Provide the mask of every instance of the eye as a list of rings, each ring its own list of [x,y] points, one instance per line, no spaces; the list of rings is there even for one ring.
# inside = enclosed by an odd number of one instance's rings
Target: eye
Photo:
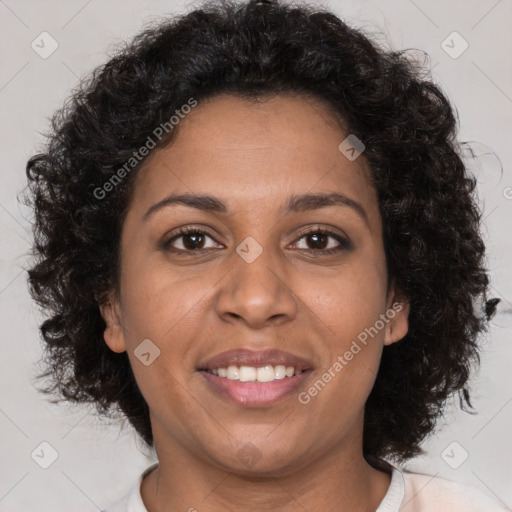
[[[213,238],[204,231],[197,228],[190,227],[186,227],[180,229],[170,238],[163,241],[160,245],[161,249],[177,253],[192,252],[197,252],[199,253],[212,248],[216,246],[206,246],[205,244],[207,239],[214,240]]]
[[[176,253],[202,253],[208,250],[219,247],[213,238],[206,232],[198,228],[190,227],[181,228],[172,237],[163,240],[159,247],[163,250],[170,251]],[[302,233],[295,243],[295,245],[302,243],[306,247],[294,247],[300,250],[312,251],[318,255],[327,255],[336,253],[344,250],[348,250],[352,249],[352,245],[348,238],[327,229],[316,228]],[[206,245],[208,238],[215,243],[209,246]]]
[[[299,243],[303,239],[305,247],[298,247],[299,250],[311,250],[318,254],[333,254],[344,250],[348,250],[352,248],[351,242],[345,237],[337,233],[325,229],[315,228],[315,229],[302,233],[298,241]],[[308,245],[312,245],[314,247],[308,247]]]

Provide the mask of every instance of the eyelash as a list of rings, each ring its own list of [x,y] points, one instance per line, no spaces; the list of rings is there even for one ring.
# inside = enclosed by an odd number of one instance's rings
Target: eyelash
[[[344,250],[349,250],[354,248],[349,240],[338,234],[329,230],[321,228],[315,228],[300,233],[295,243],[309,235],[316,234],[325,235],[334,238],[339,244],[339,246],[335,248],[321,250],[319,249],[298,249],[302,251],[312,251],[319,255],[331,255]],[[186,250],[173,248],[171,244],[179,238],[190,234],[205,235],[212,239],[214,238],[205,231],[192,227],[185,227],[179,229],[171,238],[164,240],[160,245],[160,249],[179,254],[188,253],[191,255],[195,254],[199,255],[212,249],[206,249]]]

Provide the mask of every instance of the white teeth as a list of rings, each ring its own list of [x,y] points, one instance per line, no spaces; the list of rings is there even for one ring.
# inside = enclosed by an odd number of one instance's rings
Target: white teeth
[[[286,375],[286,367],[283,365],[277,365],[274,367],[275,375],[275,379],[283,379]]]
[[[244,366],[240,366],[239,373],[239,379],[242,383],[243,382],[255,381],[257,376],[257,372],[256,368],[252,367]]]
[[[239,370],[237,366],[230,366],[227,368],[227,372],[226,377],[231,380],[239,380]]]
[[[270,365],[266,365],[268,366],[260,367],[258,368],[256,377],[258,382],[268,382],[273,381],[275,377],[275,373],[274,368]]]
[[[282,379],[286,377],[290,377],[301,374],[304,370],[297,370],[296,372],[294,367],[288,367],[284,365],[275,365],[277,366],[267,365],[262,367],[238,366],[231,365],[226,368],[216,368],[218,369],[208,370],[215,375],[232,380],[238,380],[241,382],[269,382]]]

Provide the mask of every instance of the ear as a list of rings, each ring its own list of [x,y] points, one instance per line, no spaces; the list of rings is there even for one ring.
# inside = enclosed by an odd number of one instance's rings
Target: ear
[[[124,337],[124,331],[122,327],[119,301],[113,291],[109,295],[107,301],[99,306],[101,314],[106,324],[106,327],[104,333],[104,339],[108,347],[114,352],[121,353],[126,350],[126,345]]]
[[[394,285],[393,285],[390,290],[387,301],[386,316],[389,320],[386,327],[384,343],[385,345],[389,345],[401,339],[407,334],[409,325],[408,320],[409,311],[410,309],[408,300],[401,294],[396,291]]]

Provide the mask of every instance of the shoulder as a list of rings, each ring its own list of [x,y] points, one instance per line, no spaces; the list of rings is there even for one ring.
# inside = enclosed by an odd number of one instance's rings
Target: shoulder
[[[146,475],[152,471],[159,464],[156,462],[144,470],[135,483],[130,489],[128,493],[119,500],[99,512],[148,512],[142,500],[141,491],[140,489],[142,481]]]
[[[139,485],[137,484],[132,487],[127,494],[117,501],[106,508],[101,510],[101,512],[147,512],[147,510],[144,506],[140,499],[140,494]]]
[[[400,512],[500,512],[507,510],[497,499],[474,487],[452,481],[435,476],[408,472],[402,470],[405,488],[405,494],[400,508]]]

